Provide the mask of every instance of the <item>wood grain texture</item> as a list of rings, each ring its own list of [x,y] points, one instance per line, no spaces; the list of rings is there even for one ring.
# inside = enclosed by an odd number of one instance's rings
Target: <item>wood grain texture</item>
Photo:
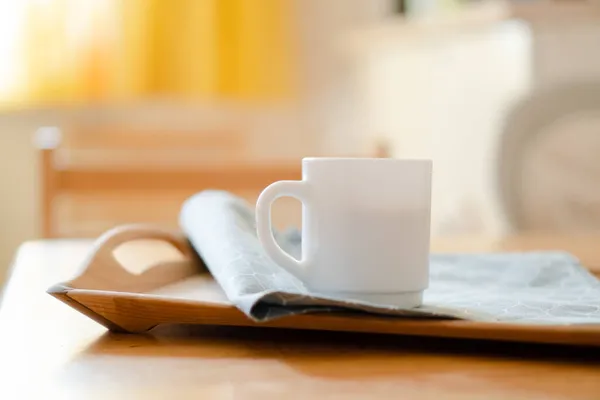
[[[45,292],[53,283],[69,280],[79,272],[93,244],[85,240],[53,240],[24,243],[16,256],[0,309],[0,350],[3,373],[0,399],[44,398],[127,399],[214,399],[327,398],[360,399],[364,398],[463,399],[598,399],[600,392],[600,350],[592,347],[557,346],[401,336],[273,329],[184,325],[157,327],[148,334],[132,335],[108,333],[105,327],[48,296]],[[600,254],[596,251],[599,238],[564,238],[536,239],[531,237],[521,242],[517,237],[506,240],[475,238],[432,241],[434,251],[494,251],[520,248],[569,247],[575,253],[600,266]],[[155,246],[146,247],[153,257],[162,257]],[[219,292],[213,294],[213,302],[219,302]],[[230,307],[224,307],[223,314],[231,312]],[[142,243],[131,249],[137,253]],[[222,318],[219,312],[213,318]]]

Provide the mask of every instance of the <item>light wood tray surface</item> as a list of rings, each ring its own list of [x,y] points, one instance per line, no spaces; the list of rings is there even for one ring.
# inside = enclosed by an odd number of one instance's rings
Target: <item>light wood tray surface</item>
[[[69,281],[52,286],[47,291],[58,299],[113,331],[141,333],[163,324],[186,324],[248,326],[311,330],[345,331],[386,334],[426,336],[600,346],[600,326],[524,325],[448,320],[433,320],[379,316],[354,313],[323,313],[286,317],[264,323],[255,323],[232,305],[181,234],[140,226],[123,226],[110,231],[97,240],[78,276]]]

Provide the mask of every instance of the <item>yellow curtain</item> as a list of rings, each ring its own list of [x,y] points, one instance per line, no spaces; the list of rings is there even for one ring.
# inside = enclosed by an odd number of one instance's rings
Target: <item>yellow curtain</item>
[[[51,103],[129,101],[157,98],[176,100],[212,100],[229,99],[254,102],[281,101],[294,96],[294,50],[292,0],[28,0],[18,10],[0,15],[0,25],[3,18],[21,18],[21,26],[11,38],[14,59],[12,71],[4,72],[4,78],[11,79],[11,85],[0,85],[0,103],[34,105]]]

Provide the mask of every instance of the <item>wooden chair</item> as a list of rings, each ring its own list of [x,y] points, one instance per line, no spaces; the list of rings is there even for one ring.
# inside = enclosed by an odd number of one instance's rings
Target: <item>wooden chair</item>
[[[176,227],[181,204],[188,196],[205,189],[219,189],[231,191],[253,202],[263,188],[274,181],[301,178],[301,164],[297,159],[286,163],[261,163],[247,158],[243,136],[235,132],[213,132],[157,131],[103,128],[62,130],[55,127],[43,127],[36,132],[36,144],[40,151],[41,201],[41,235],[46,238],[69,237],[94,237],[118,224],[142,222],[159,224],[169,228]],[[297,223],[297,217],[293,217],[291,223]]]

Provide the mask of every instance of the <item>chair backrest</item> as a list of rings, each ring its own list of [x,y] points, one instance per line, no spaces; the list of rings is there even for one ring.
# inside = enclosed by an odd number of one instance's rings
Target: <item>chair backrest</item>
[[[56,127],[44,127],[36,131],[36,141],[41,157],[41,233],[45,238],[68,237],[94,237],[118,224],[139,222],[154,223],[171,228],[176,226],[181,203],[192,194],[205,189],[229,190],[253,202],[264,187],[276,180],[301,179],[301,165],[297,160],[275,163],[261,163],[247,157],[244,136],[236,132],[200,132],[144,130],[110,128],[74,128],[62,130]]]

